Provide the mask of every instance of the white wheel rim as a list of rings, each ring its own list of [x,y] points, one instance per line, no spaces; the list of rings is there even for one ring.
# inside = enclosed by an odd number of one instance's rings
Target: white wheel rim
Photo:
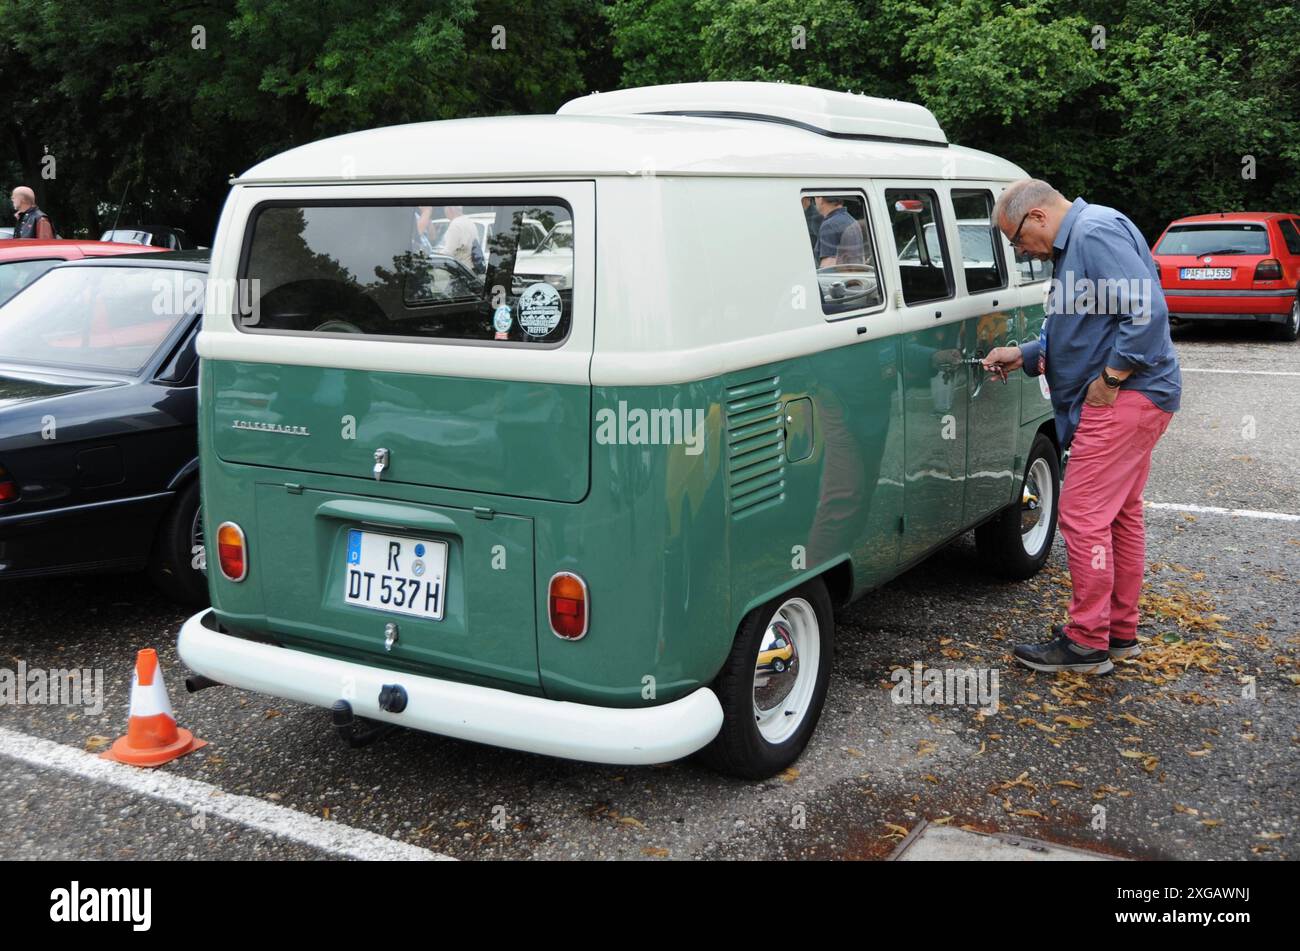
[[[803,598],[791,598],[781,605],[766,625],[755,662],[752,696],[756,724],[763,739],[772,744],[782,743],[795,733],[803,722],[813,699],[820,665],[820,637],[818,620],[812,605]],[[782,661],[783,671],[776,671],[777,660]]]
[[[1300,331],[1300,297],[1298,297],[1296,303],[1293,304],[1290,323],[1292,332]],[[1296,293],[1300,294],[1300,290]]]
[[[1022,531],[1022,544],[1027,554],[1035,557],[1040,553],[1048,535],[1055,501],[1050,466],[1045,458],[1038,457],[1031,465],[1027,473],[1022,493],[1021,523]]]

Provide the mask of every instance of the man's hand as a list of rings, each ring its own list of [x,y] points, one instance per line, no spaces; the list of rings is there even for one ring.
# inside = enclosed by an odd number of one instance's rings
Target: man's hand
[[[1006,373],[1021,368],[1023,364],[1023,358],[1020,346],[1012,347],[997,347],[991,350],[982,360],[982,367],[987,371],[1005,379]]]
[[[1085,404],[1093,406],[1109,406],[1115,403],[1120,388],[1107,386],[1102,377],[1098,376],[1090,384],[1085,395]]]

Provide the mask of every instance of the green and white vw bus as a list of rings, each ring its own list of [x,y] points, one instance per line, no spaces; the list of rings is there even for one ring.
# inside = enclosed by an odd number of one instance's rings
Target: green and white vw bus
[[[234,181],[213,246],[210,296],[201,335],[201,465],[212,607],[184,623],[178,650],[199,684],[220,683],[334,709],[335,723],[356,741],[362,724],[394,724],[503,747],[596,762],[647,765],[696,753],[733,775],[766,777],[794,762],[815,730],[833,661],[834,607],[864,595],[972,528],[989,568],[1022,579],[1043,565],[1054,537],[1059,461],[1046,395],[1035,378],[989,379],[977,361],[989,349],[1038,335],[1047,276],[1038,262],[1019,261],[988,219],[998,192],[1025,172],[998,157],[949,144],[931,113],[917,105],[781,84],[706,83],[631,89],[572,100],[555,115],[436,121],[351,134],[300,147],[261,163]]]

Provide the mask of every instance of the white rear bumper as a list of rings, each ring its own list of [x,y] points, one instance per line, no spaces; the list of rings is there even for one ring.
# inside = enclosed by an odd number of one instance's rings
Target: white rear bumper
[[[347,698],[357,716],[466,740],[557,757],[612,764],[639,765],[667,762],[687,756],[709,743],[721,728],[722,710],[714,692],[704,687],[674,702],[637,709],[612,708],[546,699],[363,665],[222,634],[202,625],[203,611],[186,620],[178,637],[178,653],[190,670],[226,685],[328,708],[338,700]],[[399,714],[380,710],[377,699],[382,685],[400,684],[409,696],[406,708]]]

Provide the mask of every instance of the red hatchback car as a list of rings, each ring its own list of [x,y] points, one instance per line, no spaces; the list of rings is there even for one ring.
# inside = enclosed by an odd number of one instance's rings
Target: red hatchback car
[[[1172,322],[1203,320],[1220,321],[1249,320],[1276,324],[1281,339],[1295,341],[1300,334],[1300,216],[1281,213],[1235,212],[1184,217],[1169,224],[1153,248]]]
[[[116,255],[161,252],[167,249],[146,247],[136,244],[72,240],[0,239],[0,305],[24,287],[58,263],[69,260]]]

